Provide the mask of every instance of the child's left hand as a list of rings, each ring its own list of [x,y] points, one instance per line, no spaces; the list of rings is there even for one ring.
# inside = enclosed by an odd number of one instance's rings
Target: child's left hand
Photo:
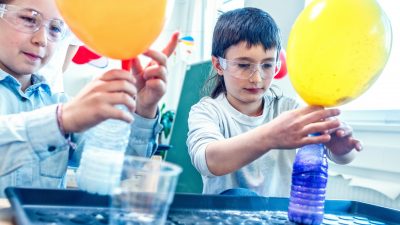
[[[165,48],[162,52],[158,52],[153,50],[149,50],[142,54],[152,59],[152,60],[147,67],[143,68],[142,67],[138,58],[134,58],[132,61],[132,71],[137,81],[136,86],[138,91],[137,98],[137,102],[136,113],[146,118],[154,118],[156,115],[159,101],[164,95],[166,90],[167,76],[167,59],[174,51],[178,43],[179,32],[175,32],[172,36],[169,42]]]
[[[352,137],[352,129],[350,126],[343,122],[342,121],[340,127],[337,128],[328,132],[331,136],[331,138],[329,142],[325,143],[325,146],[334,154],[338,156],[347,154],[347,153],[351,152],[354,148],[358,151],[362,151],[362,145],[360,141]]]

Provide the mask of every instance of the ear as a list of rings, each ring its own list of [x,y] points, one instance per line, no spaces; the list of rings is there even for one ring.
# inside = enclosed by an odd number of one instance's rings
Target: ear
[[[217,71],[218,75],[221,75],[222,77],[223,73],[223,69],[222,69],[220,64],[218,58],[214,56],[213,55],[211,60],[212,62],[213,68]]]

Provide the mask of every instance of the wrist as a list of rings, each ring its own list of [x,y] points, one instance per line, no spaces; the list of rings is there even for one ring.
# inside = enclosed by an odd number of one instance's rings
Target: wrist
[[[62,135],[66,135],[68,133],[65,130],[63,120],[62,118],[63,114],[63,104],[59,104],[58,106],[57,104],[56,111],[57,124],[59,129]]]
[[[251,140],[252,138],[251,143],[253,143],[255,148],[260,153],[258,154],[263,154],[270,151],[271,149],[275,149],[277,147],[273,147],[276,146],[273,142],[274,138],[270,135],[269,130],[262,126],[260,126],[251,131],[252,133],[250,134]]]
[[[63,130],[66,134],[76,132],[77,130],[75,129],[74,131],[73,127],[72,122],[69,115],[70,115],[70,106],[69,108],[70,103],[64,103],[66,104],[62,104],[62,105],[60,108],[60,114],[59,116],[60,124],[62,124],[63,128]]]
[[[154,106],[146,107],[142,106],[138,106],[136,109],[135,113],[141,116],[142,117],[149,119],[152,119],[156,117],[158,109],[158,106],[156,105]]]
[[[57,122],[59,129],[61,133],[65,138],[67,142],[67,143],[71,148],[72,149],[76,149],[76,144],[71,141],[71,136],[69,132],[65,131],[63,119],[63,104],[59,104],[58,106],[57,104],[56,112]]]

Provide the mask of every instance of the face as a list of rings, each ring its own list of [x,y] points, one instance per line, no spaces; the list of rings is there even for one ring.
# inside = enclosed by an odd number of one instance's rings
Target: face
[[[40,29],[34,33],[26,33],[16,30],[8,23],[4,19],[0,18],[0,68],[10,74],[17,77],[25,75],[29,75],[39,70],[42,66],[46,64],[56,48],[57,42],[49,41],[48,38],[48,34],[45,26],[40,27]],[[32,9],[40,13],[46,19],[61,19],[61,15],[59,14],[54,0],[15,0],[7,2],[8,4],[15,5],[20,7]]]
[[[238,111],[249,106],[256,108],[262,105],[263,96],[270,86],[274,75],[277,51],[274,49],[265,50],[262,45],[253,46],[249,48],[245,42],[240,42],[239,44],[229,47],[226,52],[225,59],[230,60],[224,68],[217,59],[213,56],[213,63],[218,73],[218,75],[223,76],[227,92],[227,99]],[[240,71],[248,71],[248,78],[244,79],[237,76]],[[234,68],[235,64],[231,63],[236,63],[237,68],[239,71]],[[267,71],[272,70],[272,74]],[[253,65],[255,64],[262,64],[260,65]],[[254,69],[248,69],[252,67]]]

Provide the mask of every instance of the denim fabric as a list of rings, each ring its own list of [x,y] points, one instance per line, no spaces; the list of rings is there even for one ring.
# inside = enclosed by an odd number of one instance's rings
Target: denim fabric
[[[0,197],[4,197],[4,189],[9,186],[17,186],[51,188],[60,188],[64,186],[65,182],[63,182],[68,164],[69,152],[70,149],[65,138],[61,133],[58,127],[56,115],[56,105],[67,101],[67,96],[62,93],[52,93],[49,86],[42,76],[32,75],[32,85],[22,93],[20,83],[14,77],[0,70]],[[146,119],[134,114],[136,120],[132,125],[132,129],[129,146],[127,152],[131,154],[143,156],[149,156],[153,154],[157,146],[156,142],[158,133],[160,129],[159,120],[159,116],[154,119]],[[84,135],[75,135],[78,148],[70,159],[79,162],[79,157],[84,145]]]

